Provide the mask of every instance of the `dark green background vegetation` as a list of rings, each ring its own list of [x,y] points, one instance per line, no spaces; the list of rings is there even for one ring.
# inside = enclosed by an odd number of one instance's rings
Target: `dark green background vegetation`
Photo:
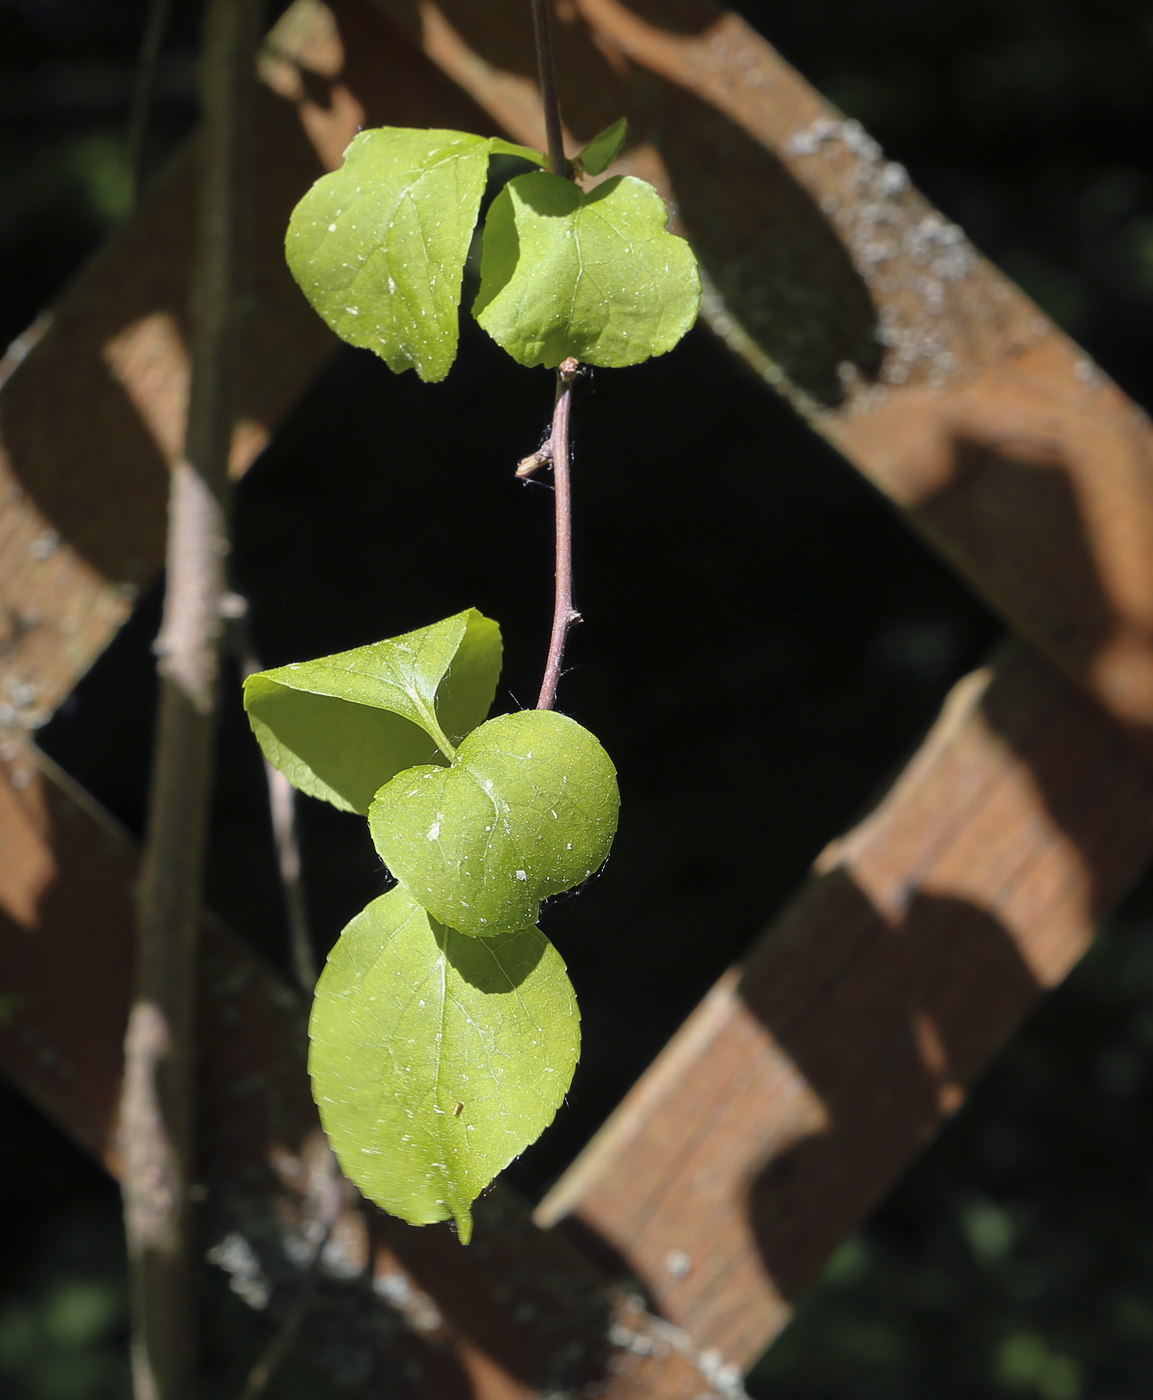
[[[560,703],[600,736],[618,763],[625,803],[617,849],[600,880],[546,912],[545,926],[567,959],[585,1011],[586,1051],[566,1110],[509,1175],[521,1190],[538,1194],[563,1167],[722,968],[759,932],[827,839],[845,827],[916,744],[952,681],[996,638],[996,621],[866,486],[699,330],[664,360],[587,381],[577,406],[577,591],[587,622],[575,637]],[[864,1230],[837,1255],[819,1288],[749,1382],[755,1396],[904,1400],[956,1397],[1137,1400],[1153,1375],[1153,890],[1137,891],[1086,962],[1015,1040],[964,1111]],[[916,182],[1146,406],[1153,406],[1153,5],[1129,0],[781,1],[738,6],[799,68],[908,166]],[[356,351],[339,354],[238,491],[236,561],[263,661],[269,666],[391,635],[475,604],[503,622],[509,651],[497,708],[531,702],[539,682],[551,605],[550,493],[512,482],[511,466],[538,443],[552,396],[547,374],[519,370],[473,328],[447,384],[428,388]],[[0,0],[0,343],[21,332],[126,209],[123,135],[143,8],[140,0]],[[0,1088],[0,1393],[18,1400],[111,1400],[126,1393],[122,1248],[116,1192],[102,1174],[12,1090]],[[157,590],[43,736],[44,745],[134,830],[142,826]],[[286,962],[259,765],[229,677],[210,875],[210,901],[278,963]],[[361,821],[301,803],[309,904],[322,947],[383,883]],[[149,155],[158,164],[193,122],[197,4],[176,0]],[[212,1394],[233,1395],[264,1328],[217,1281],[207,1284]],[[321,1395],[324,1386],[293,1365],[272,1396]]]

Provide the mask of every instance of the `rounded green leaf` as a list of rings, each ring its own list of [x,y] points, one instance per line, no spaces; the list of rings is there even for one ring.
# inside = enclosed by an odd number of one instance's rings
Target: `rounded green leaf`
[[[480,290],[473,309],[478,322],[519,364],[555,367],[568,357],[597,366],[628,366],[670,350],[694,324],[699,309],[700,283],[695,256],[686,241],[667,232],[667,209],[654,187],[634,177],[614,177],[587,194],[570,182],[545,172],[515,177],[494,200],[485,223]]]
[[[426,1224],[454,1216],[466,1244],[471,1233],[470,1203],[499,1172],[550,1124],[568,1088],[579,1053],[579,1013],[562,958],[537,928],[525,928],[484,940],[467,938],[438,924],[399,886],[371,904],[350,923],[335,946],[318,983],[311,1016],[309,1069],[323,1125],[343,1170],[366,1197],[412,1224]]]
[[[616,828],[619,803],[615,768],[595,737],[571,719],[551,711],[528,710],[496,718],[474,730],[459,748],[456,762],[450,768],[418,767],[401,773],[378,792],[369,812],[370,829],[380,857],[411,894],[440,921],[467,934],[485,936],[535,923],[541,900],[581,883],[606,860]]]
[[[501,665],[502,647],[499,626],[472,608],[446,620],[388,640],[318,659],[257,673],[245,681],[245,705],[252,728],[267,757],[295,786],[340,808],[366,813],[377,789],[402,769],[434,761],[439,748],[446,759],[453,755],[452,745],[484,720],[494,696]]]
[[[540,162],[540,154],[503,141],[450,130],[421,130],[385,127],[360,133],[348,147],[342,168],[319,179],[292,212],[285,248],[291,272],[316,310],[344,341],[376,351],[396,373],[414,367],[422,380],[434,382],[444,378],[456,357],[462,273],[486,183],[489,155],[496,150]]]

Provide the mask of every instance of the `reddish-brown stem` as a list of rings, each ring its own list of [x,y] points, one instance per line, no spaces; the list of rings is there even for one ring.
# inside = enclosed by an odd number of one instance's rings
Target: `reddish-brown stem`
[[[556,587],[554,613],[548,658],[537,709],[551,709],[555,699],[568,629],[579,617],[572,605],[571,519],[569,429],[571,406],[571,387],[580,369],[577,360],[570,357],[559,366],[551,437],[547,446],[520,463],[517,475],[524,479],[549,459],[553,463],[556,507]],[[563,152],[563,134],[552,47],[549,0],[532,0],[534,27],[541,94],[547,134],[550,171],[566,179],[573,179],[573,168]]]
[[[571,408],[571,390],[580,368],[576,358],[563,361],[557,372],[557,385],[551,437],[551,453],[553,462],[556,510],[556,584],[554,614],[548,659],[537,709],[552,709],[561,672],[565,642],[569,627],[581,617],[573,608],[571,533],[570,453],[569,433]]]
[[[555,69],[552,46],[549,0],[532,0],[534,28],[539,75],[547,136],[550,169],[555,174],[567,179],[572,178],[572,166],[565,155],[563,145],[563,131],[557,91]]]

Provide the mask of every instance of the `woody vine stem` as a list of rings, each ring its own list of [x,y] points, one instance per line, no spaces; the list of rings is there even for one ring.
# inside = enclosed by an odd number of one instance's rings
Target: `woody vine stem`
[[[548,658],[537,708],[547,710],[554,704],[568,630],[580,617],[573,607],[571,531],[570,445],[571,389],[581,366],[571,357],[558,366],[556,392],[551,434],[547,448],[522,464],[521,476],[551,458],[554,473],[556,534],[555,603]],[[565,155],[550,28],[549,0],[533,0],[533,16],[539,76],[548,142],[549,163],[553,173],[572,180],[574,170]]]

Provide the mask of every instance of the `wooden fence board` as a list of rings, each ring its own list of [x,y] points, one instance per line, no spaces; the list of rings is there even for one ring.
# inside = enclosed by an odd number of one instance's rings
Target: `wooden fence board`
[[[1153,853],[1153,779],[1117,729],[1017,643],[1006,646],[992,667],[961,683],[924,746],[874,813],[823,855],[811,880],[748,957],[714,989],[537,1213],[542,1225],[578,1222],[580,1244],[641,1283],[672,1329],[633,1311],[555,1229],[538,1230],[514,1196],[500,1189],[480,1205],[477,1245],[463,1252],[445,1229],[415,1230],[378,1216],[370,1236],[363,1216],[347,1206],[329,1254],[333,1274],[312,1325],[321,1355],[336,1334],[374,1378],[402,1359],[418,1377],[411,1394],[450,1394],[467,1380],[478,1396],[532,1395],[580,1382],[611,1396],[699,1394],[708,1383],[726,1388],[783,1323],[825,1259],[963,1099],[965,1088],[1044,990],[1061,979],[1091,940],[1096,921]],[[32,750],[23,753],[21,787],[0,783],[0,985],[24,997],[14,1025],[0,1032],[0,1065],[115,1171],[114,1133],[129,972],[135,854],[121,833]],[[317,1127],[304,1076],[302,1010],[250,952],[209,920],[202,1008],[205,1238],[243,1286],[291,1299],[316,1176]]]
[[[744,21],[705,0],[577,0],[562,6],[557,47],[561,101],[575,147],[623,112],[628,115],[633,143],[616,169],[639,174],[659,187],[701,259],[707,282],[703,314],[713,328],[905,513],[907,518],[1026,639],[1126,725],[1153,753],[1153,435],[1146,415],[918,193],[857,122],[846,121]],[[373,0],[515,139],[538,145],[544,140],[529,36],[520,7],[468,0]]]
[[[511,1192],[499,1187],[477,1205],[475,1243],[465,1251],[447,1226],[416,1229],[362,1206],[349,1188],[326,1251],[321,1288],[304,1330],[314,1362],[366,1391],[424,1400],[518,1400],[582,1388],[612,1400],[696,1400],[716,1393],[685,1339],[615,1291],[571,1243],[534,1227],[527,1207]],[[0,1030],[0,1067],[70,1134],[117,1172],[116,1119],[132,965],[133,899],[139,859],[130,838],[45,758],[27,746],[17,769],[28,777],[18,789],[0,777],[0,988],[21,998],[11,1024]],[[201,1234],[204,1246],[247,1300],[280,1314],[295,1301],[324,1189],[327,1154],[307,1082],[304,1007],[243,942],[209,917],[203,928],[199,1077]]]
[[[536,1219],[547,1227],[568,1220],[580,1239],[614,1251],[626,1271],[644,1281],[660,1313],[688,1331],[696,1345],[749,1365],[781,1327],[831,1251],[874,1205],[963,1099],[965,1090],[1044,991],[1058,984],[1090,944],[1097,921],[1139,873],[1153,851],[1153,777],[1122,733],[1015,642],[1002,649],[991,667],[961,683],[915,760],[872,814],[819,858],[812,880],[753,949],[743,968],[726,974],[539,1208]]]
[[[415,1395],[529,1396],[584,1383],[610,1396],[691,1396],[725,1386],[778,1327],[823,1260],[950,1111],[1001,1040],[1086,947],[1094,923],[1153,851],[1150,779],[1109,723],[1021,649],[1009,649],[989,677],[969,683],[879,810],[838,845],[748,962],[713,991],[545,1207],[542,1219],[580,1222],[594,1248],[617,1252],[685,1335],[623,1305],[564,1238],[532,1228],[520,1203],[500,1190],[478,1212],[478,1244],[465,1255],[446,1234],[342,1215],[326,1287],[360,1299],[320,1304],[313,1328],[363,1360],[366,1384],[383,1374]],[[562,8],[561,75],[566,115],[582,139],[627,110],[637,141],[623,166],[655,180],[673,203],[710,276],[705,312],[715,329],[797,405],[1030,640],[1146,745],[1153,715],[1151,434],[1142,415],[933,211],[854,123],[845,123],[742,22],[697,0],[577,0]],[[52,328],[0,395],[0,713],[9,783],[0,785],[0,988],[26,997],[0,1048],[6,1070],[107,1161],[118,1082],[134,853],[67,781],[47,778],[21,734],[47,717],[106,644],[163,555],[164,470],[180,448],[187,383],[184,336],[191,165],[184,159],[62,299]],[[361,123],[464,126],[541,139],[521,4],[344,0],[330,8],[305,0],[290,11],[265,59],[258,313],[233,461],[241,471],[332,344],[284,273],[278,251],[288,208]],[[290,1291],[299,1270],[284,1253],[315,1189],[315,1124],[301,1072],[300,1016],[253,958],[211,925],[205,1098],[209,1235],[240,1286]]]
[[[182,452],[190,368],[186,350],[195,164],[194,143],[160,176],[138,212],[114,233],[59,300],[46,331],[0,392],[0,727],[34,728],[50,716],[126,620],[138,592],[156,577],[164,557],[167,468]],[[242,474],[335,346],[335,339],[301,296],[283,262],[283,239],[292,207],[328,162],[335,163],[361,123],[492,125],[470,101],[383,22],[355,3],[347,8],[343,39],[326,7],[303,3],[278,24],[261,65],[266,84],[257,115],[258,173],[252,246],[253,290],[243,353],[232,467]]]

